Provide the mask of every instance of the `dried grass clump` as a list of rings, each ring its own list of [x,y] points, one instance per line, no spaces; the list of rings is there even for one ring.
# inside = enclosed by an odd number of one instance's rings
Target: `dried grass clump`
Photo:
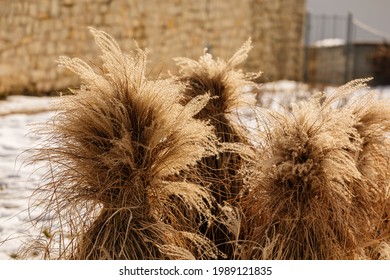
[[[371,67],[374,78],[373,82],[377,85],[389,85],[390,83],[390,46],[388,43],[384,43],[376,48],[369,56],[368,59],[371,65]]]
[[[187,85],[184,91],[184,104],[199,96],[209,93],[211,98],[204,108],[195,116],[197,119],[209,121],[215,127],[215,133],[220,143],[248,143],[245,130],[234,122],[232,118],[238,108],[247,102],[243,97],[242,87],[250,85],[256,86],[253,80],[259,77],[260,73],[245,73],[236,69],[247,57],[252,47],[250,39],[227,61],[219,58],[214,60],[211,54],[205,52],[198,61],[187,58],[175,58],[176,62],[180,66],[179,79]],[[242,163],[242,157],[238,152],[228,151],[221,148],[219,154],[204,158],[198,166],[198,171],[209,184],[209,188],[217,203],[225,207],[216,209],[215,215],[224,222],[218,222],[212,227],[205,230],[207,234],[230,258],[234,258],[234,251],[228,243],[237,238],[233,232],[238,232],[239,220],[238,209],[231,208],[228,204],[236,205],[236,198],[242,187],[242,179],[238,172]],[[231,224],[227,229],[225,224]],[[228,219],[234,217],[235,221]],[[234,230],[232,224],[236,225]]]
[[[5,100],[7,98],[8,94],[7,92],[1,90],[1,86],[0,88],[0,100]]]
[[[241,127],[232,121],[232,117],[240,106],[244,105],[248,106],[247,101],[243,96],[242,88],[249,85],[256,86],[253,80],[259,77],[260,73],[246,73],[236,69],[247,57],[252,47],[250,39],[226,62],[218,57],[215,61],[210,53],[205,52],[198,61],[187,58],[177,58],[175,59],[180,67],[180,72],[179,79],[187,85],[184,91],[184,104],[196,97],[209,93],[211,98],[206,105],[195,117],[202,120],[208,120],[215,128],[215,132],[218,138],[221,143],[247,143],[246,131]],[[235,198],[239,191],[242,184],[241,179],[236,175],[237,170],[240,166],[240,156],[231,152],[222,152],[218,155],[203,159],[204,166],[199,168],[205,168],[204,172],[212,182],[211,188],[218,202],[230,201]]]
[[[390,241],[390,226],[389,222],[390,216],[390,174],[389,170],[390,164],[390,102],[385,100],[375,100],[375,93],[368,93],[363,96],[359,96],[353,100],[347,105],[355,117],[355,127],[361,139],[361,148],[359,152],[355,157],[357,168],[361,173],[366,185],[365,191],[368,195],[359,195],[355,196],[355,202],[358,207],[365,207],[366,209],[368,220],[365,228],[369,229],[368,239],[366,240],[367,248],[367,258],[383,258],[384,250]],[[365,206],[369,203],[370,207]]]
[[[57,257],[46,254],[44,258],[75,259],[164,259],[189,258],[208,259],[217,258],[219,253],[212,242],[197,233],[197,226],[190,222],[202,217],[207,221],[198,221],[205,224],[212,216],[210,208],[213,201],[206,188],[182,178],[181,173],[187,171],[202,158],[216,154],[216,139],[211,126],[205,122],[193,118],[208,102],[209,96],[204,94],[193,99],[183,106],[179,102],[183,85],[174,79],[162,80],[148,80],[145,74],[147,53],[137,48],[134,54],[124,54],[114,40],[105,32],[90,29],[102,53],[101,58],[103,63],[100,73],[96,73],[88,64],[77,58],[60,58],[58,63],[79,75],[85,85],[74,91],[74,95],[61,98],[60,110],[49,125],[47,132],[47,141],[33,160],[49,162],[50,171],[45,178],[48,182],[36,191],[44,208],[43,215],[53,218],[52,232],[56,232],[43,249],[47,252],[57,251]],[[175,215],[183,212],[190,213],[194,217]]]
[[[245,258],[258,259],[348,259],[361,258],[365,256],[364,250],[365,242],[370,239],[371,230],[368,225],[376,209],[372,202],[372,191],[379,185],[362,171],[363,167],[359,160],[364,155],[368,155],[367,145],[363,130],[358,128],[367,114],[360,115],[351,106],[337,107],[337,103],[362,87],[365,81],[360,80],[349,83],[330,96],[316,94],[307,101],[293,105],[291,113],[270,113],[270,129],[265,144],[265,148],[254,153],[249,169],[246,187],[248,193],[243,199],[242,204],[250,226],[245,230],[248,237],[248,246],[244,254]],[[367,125],[364,131],[370,131]],[[365,125],[370,124],[366,120]]]

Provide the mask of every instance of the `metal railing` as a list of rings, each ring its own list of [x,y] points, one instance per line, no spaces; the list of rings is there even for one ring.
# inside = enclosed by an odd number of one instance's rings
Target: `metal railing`
[[[304,81],[312,83],[330,83],[347,82],[356,77],[356,73],[364,72],[368,72],[369,62],[364,66],[362,62],[362,58],[356,57],[364,52],[357,52],[356,46],[360,44],[371,44],[373,48],[375,44],[380,44],[384,42],[390,42],[390,35],[367,24],[354,17],[352,13],[343,16],[307,13],[305,23],[305,32]],[[326,52],[329,52],[329,58],[334,60],[333,62],[328,60],[325,64],[321,62]],[[356,70],[355,67],[368,67],[365,71]],[[333,77],[324,77],[324,75],[338,75],[337,80]],[[329,67],[328,71],[319,68],[321,67]],[[359,65],[355,63],[357,59],[361,59]],[[318,64],[313,66],[313,62]],[[313,71],[316,72],[313,77]]]

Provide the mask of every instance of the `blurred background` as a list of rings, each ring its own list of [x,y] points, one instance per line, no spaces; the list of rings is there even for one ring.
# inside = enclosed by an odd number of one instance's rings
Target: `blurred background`
[[[198,58],[205,48],[215,56],[227,59],[251,36],[254,47],[249,58],[242,67],[246,71],[260,71],[264,73],[259,83],[281,80],[301,81],[311,85],[340,85],[354,78],[374,76],[373,84],[390,84],[390,52],[388,44],[390,36],[390,19],[387,15],[390,9],[390,1],[382,0],[331,0],[327,1],[315,0],[201,0],[195,1],[173,0],[160,1],[154,0],[0,0],[0,96],[12,94],[41,95],[54,94],[79,84],[78,78],[71,73],[57,67],[56,60],[59,55],[76,56],[91,62],[96,61],[99,54],[87,27],[92,26],[106,31],[114,36],[123,50],[132,51],[135,40],[141,48],[147,48],[151,50],[149,72],[154,75],[177,71],[172,58],[182,56]]]
[[[388,44],[390,39],[390,19],[388,15],[390,10],[390,1],[382,0],[365,1],[361,0],[345,0],[341,1],[333,0],[322,1],[318,0],[306,0],[306,7],[304,41],[305,48],[304,71],[304,81],[311,84],[325,84],[339,85],[352,79],[373,76],[372,85],[390,85],[390,49]]]

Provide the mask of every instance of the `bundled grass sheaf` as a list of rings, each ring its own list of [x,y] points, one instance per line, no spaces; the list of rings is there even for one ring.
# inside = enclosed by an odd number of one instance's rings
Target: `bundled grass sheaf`
[[[388,101],[375,99],[375,93],[369,93],[364,96],[360,96],[351,101],[348,106],[355,117],[355,127],[361,139],[361,148],[359,152],[355,157],[357,166],[365,182],[367,195],[356,195],[355,202],[358,207],[364,207],[367,213],[367,217],[366,224],[361,227],[367,230],[368,239],[366,241],[366,258],[374,259],[383,258],[387,259],[390,252],[388,249],[390,238],[390,190],[389,185],[390,175],[389,171],[390,163],[390,104]]]
[[[232,116],[240,106],[254,104],[246,104],[246,99],[243,98],[242,87],[250,85],[256,86],[253,80],[259,77],[260,73],[246,73],[236,68],[247,58],[248,54],[252,47],[250,39],[226,62],[218,57],[215,61],[210,53],[205,52],[198,61],[187,58],[175,58],[180,68],[179,80],[187,85],[183,92],[184,98],[183,103],[185,104],[194,98],[209,93],[211,98],[208,103],[200,111],[195,117],[201,120],[208,120],[215,128],[215,133],[221,143],[247,143],[246,131],[232,120]],[[230,201],[234,200],[239,191],[242,184],[241,179],[236,174],[240,166],[240,156],[231,152],[221,152],[217,155],[202,160],[205,165],[199,165],[200,168],[205,168],[204,173],[209,175],[212,182],[211,188],[218,202]]]
[[[181,101],[185,104],[193,99],[208,93],[211,98],[204,108],[194,118],[209,121],[214,127],[216,136],[221,144],[238,143],[248,143],[245,130],[233,121],[232,117],[240,106],[249,105],[243,97],[242,88],[249,85],[256,86],[254,81],[261,73],[245,73],[237,68],[247,57],[252,47],[250,38],[228,61],[219,58],[213,59],[212,55],[205,50],[204,55],[198,60],[180,57],[175,59],[180,68],[178,79],[187,85],[183,94],[185,98]],[[217,203],[224,208],[216,207],[214,213],[220,221],[205,230],[209,236],[229,258],[234,258],[234,245],[240,225],[238,208],[233,209],[228,206],[237,207],[236,199],[242,187],[242,179],[239,173],[242,163],[241,155],[236,151],[226,150],[220,145],[220,153],[204,158],[198,166],[198,170],[205,182],[209,183],[209,188]],[[226,227],[226,223],[231,225]]]
[[[243,199],[243,208],[250,225],[246,230],[249,242],[243,257],[254,259],[345,259],[366,258],[365,249],[373,240],[374,221],[378,221],[380,229],[384,224],[377,215],[378,207],[384,207],[388,188],[387,170],[388,152],[382,154],[381,150],[389,150],[386,138],[388,115],[379,115],[379,108],[388,107],[382,102],[373,101],[372,96],[366,96],[363,103],[349,103],[337,107],[354,92],[365,86],[365,80],[358,80],[345,85],[331,95],[316,94],[308,100],[294,105],[291,112],[280,113],[270,112],[270,128],[264,149],[258,150],[252,156],[252,163],[248,164],[248,175],[246,187],[248,193]],[[381,162],[381,166],[376,169],[376,164]]]
[[[206,94],[196,97],[183,106],[179,102],[184,85],[173,79],[148,80],[145,73],[146,69],[147,53],[137,47],[134,54],[124,54],[114,40],[106,32],[90,29],[102,53],[101,58],[103,63],[100,73],[96,73],[88,64],[77,58],[60,57],[59,64],[80,75],[84,86],[73,91],[73,95],[61,97],[59,113],[52,119],[47,131],[47,140],[33,160],[48,162],[50,169],[46,177],[47,184],[40,187],[36,193],[40,198],[38,205],[44,209],[43,214],[54,219],[52,231],[60,232],[48,241],[46,252],[58,251],[55,256],[45,254],[43,258],[76,259],[156,259],[187,258],[210,259],[218,257],[219,253],[214,244],[198,233],[190,217],[181,217],[174,214],[183,212],[182,207],[187,207],[194,216],[212,219],[210,207],[213,200],[204,186],[186,181],[180,174],[193,166],[203,157],[216,154],[216,139],[211,126],[205,122],[193,118],[205,105],[210,97]],[[176,211],[174,202],[180,200],[186,202],[178,204]]]

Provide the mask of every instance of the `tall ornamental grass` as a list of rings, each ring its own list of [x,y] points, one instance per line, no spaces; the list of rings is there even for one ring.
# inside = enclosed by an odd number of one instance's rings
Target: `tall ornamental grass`
[[[53,218],[53,226],[49,230],[55,234],[42,247],[44,258],[75,259],[166,259],[187,258],[210,259],[218,257],[219,252],[208,239],[197,233],[198,229],[190,221],[192,217],[176,215],[183,212],[182,206],[189,208],[184,212],[206,219],[212,219],[211,206],[213,199],[204,186],[186,180],[181,174],[197,164],[202,157],[216,155],[216,138],[211,127],[207,122],[192,118],[203,108],[210,98],[206,93],[183,105],[179,103],[184,86],[173,78],[150,80],[146,77],[147,52],[137,48],[133,54],[124,54],[113,38],[104,32],[90,29],[101,52],[102,65],[98,72],[79,58],[60,57],[59,62],[60,66],[67,68],[80,76],[83,82],[81,88],[73,90],[73,95],[61,97],[60,109],[43,132],[48,137],[33,160],[48,162],[49,168],[44,184],[36,191],[38,206],[44,208],[43,215]],[[185,201],[176,206],[174,201]]]

